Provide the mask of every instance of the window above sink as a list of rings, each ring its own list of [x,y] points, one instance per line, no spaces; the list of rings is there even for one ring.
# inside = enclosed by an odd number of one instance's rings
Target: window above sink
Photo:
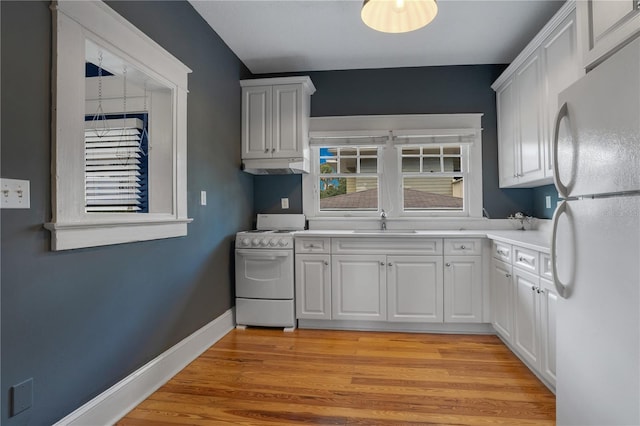
[[[327,218],[378,218],[384,209],[390,220],[402,218],[467,217],[482,217],[481,114],[451,114],[447,115],[426,115],[329,117],[311,118],[311,172],[303,177],[304,214],[310,219]]]

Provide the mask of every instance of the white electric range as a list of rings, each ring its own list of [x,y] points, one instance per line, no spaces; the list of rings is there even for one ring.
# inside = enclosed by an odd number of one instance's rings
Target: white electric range
[[[305,228],[305,216],[298,214],[258,214],[257,219],[257,230],[239,232],[236,234],[235,255],[236,322],[238,326],[254,326],[283,327],[287,330],[293,330],[296,326],[294,292],[294,243],[293,232]]]

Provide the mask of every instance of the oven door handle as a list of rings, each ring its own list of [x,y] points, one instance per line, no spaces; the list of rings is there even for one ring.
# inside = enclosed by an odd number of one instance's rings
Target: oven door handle
[[[260,249],[250,249],[246,250],[240,249],[236,249],[237,254],[247,257],[262,259],[267,260],[275,260],[278,258],[287,257],[293,254],[287,251],[275,251],[271,250],[265,251],[260,251]]]

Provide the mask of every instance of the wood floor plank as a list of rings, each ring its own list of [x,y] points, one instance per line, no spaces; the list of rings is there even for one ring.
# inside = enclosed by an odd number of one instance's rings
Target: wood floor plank
[[[275,329],[250,328],[245,330],[233,330],[117,423],[122,426],[215,425],[291,425],[314,424],[361,425],[553,425],[555,420],[555,396],[493,335],[451,335],[311,330],[297,330],[289,334]]]

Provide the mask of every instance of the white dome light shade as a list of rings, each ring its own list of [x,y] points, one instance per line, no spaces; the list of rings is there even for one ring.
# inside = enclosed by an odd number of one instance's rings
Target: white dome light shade
[[[365,24],[375,30],[388,33],[401,33],[413,31],[423,27],[432,21],[437,14],[438,8],[435,0],[364,0],[361,12],[361,18]]]

